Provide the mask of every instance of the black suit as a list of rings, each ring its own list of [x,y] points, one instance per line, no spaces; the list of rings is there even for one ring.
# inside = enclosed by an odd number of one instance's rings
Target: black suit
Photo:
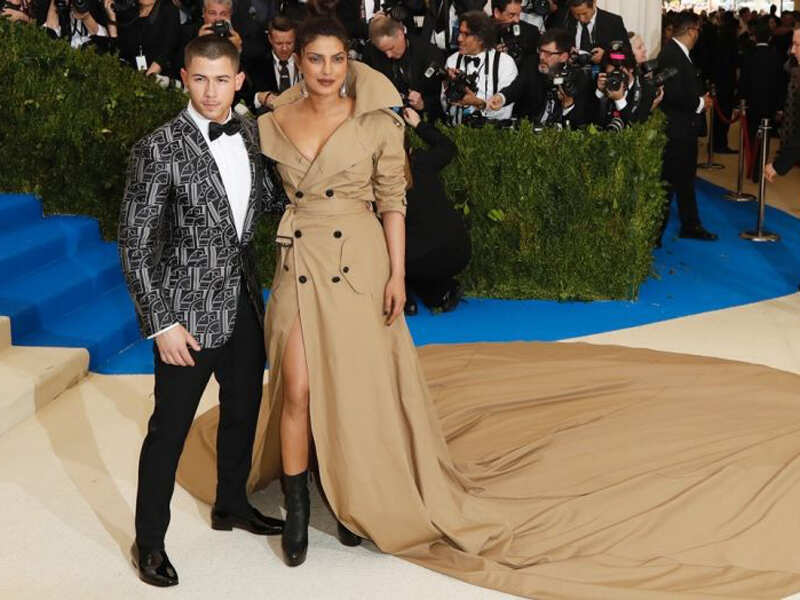
[[[739,84],[739,97],[746,100],[747,110],[748,127],[751,139],[755,142],[757,130],[762,119],[767,118],[773,120],[776,112],[783,106],[783,94],[782,79],[784,75],[782,62],[774,47],[764,44],[757,46],[744,57]]]
[[[790,84],[784,112],[785,113],[783,125],[781,131],[781,146],[773,162],[774,169],[781,175],[785,175],[796,163],[800,162],[800,67],[794,67],[790,77]]]
[[[410,155],[410,163],[413,185],[407,192],[406,242],[406,278],[409,286],[422,300],[429,307],[440,305],[445,293],[454,287],[454,277],[465,268],[471,257],[470,240],[463,221],[446,195],[440,173],[458,153],[455,144],[432,125],[422,122],[415,131],[428,145],[427,149],[413,150]]]
[[[502,26],[498,24],[497,38],[500,43],[506,42],[507,37],[512,40],[512,44],[516,44],[520,47],[521,55],[519,56],[511,55],[519,67],[524,60],[531,60],[538,63],[538,51],[540,36],[539,30],[536,26],[523,21],[518,22],[519,31],[518,37],[513,35],[514,29],[514,25]],[[510,44],[506,44],[510,50]],[[505,51],[510,54],[509,50],[503,50]]]
[[[652,105],[657,95],[657,90],[652,84],[637,77],[626,94],[626,104],[622,110],[617,109],[616,102],[605,96],[597,102],[597,116],[594,122],[601,128],[607,128],[614,117],[620,118],[626,126],[644,122],[649,118]]]
[[[698,152],[697,147],[698,136],[705,132],[706,126],[705,112],[698,110],[704,90],[694,66],[675,40],[671,40],[663,48],[658,60],[660,69],[675,67],[678,71],[678,75],[667,81],[664,87],[664,98],[660,107],[667,117],[667,130],[668,142],[664,154],[663,177],[669,185],[668,192],[668,200],[675,193],[677,197],[682,227],[686,229],[698,227],[700,223],[695,194],[694,181],[696,176]],[[669,204],[667,204],[664,227],[666,226]]]
[[[433,64],[443,67],[445,60],[444,53],[439,49],[418,36],[412,35],[407,35],[407,50],[401,59],[394,60],[390,59],[371,44],[367,47],[364,58],[364,62],[390,79],[401,94],[406,94],[410,89],[421,93],[425,105],[424,111],[430,119],[438,119],[441,115],[442,109],[440,101],[441,83],[436,77],[426,78],[424,73]]]
[[[538,71],[538,60],[525,59],[519,68],[519,74],[512,84],[500,91],[506,97],[506,104],[514,102],[514,115],[520,119],[524,118],[533,121],[543,113],[546,93],[548,86],[545,76]]]
[[[597,8],[597,13],[595,23],[591,33],[591,48],[602,48],[607,51],[612,41],[621,41],[630,48],[630,43],[623,19],[618,15]],[[570,39],[574,41],[579,25],[578,21],[574,18],[570,14],[567,19],[567,28],[570,34]]]
[[[230,513],[248,514],[245,486],[250,469],[253,441],[261,397],[265,356],[262,327],[264,307],[251,244],[259,216],[267,209],[278,209],[286,201],[281,186],[274,183],[271,168],[263,162],[256,123],[232,116],[241,122],[241,134],[250,162],[251,190],[240,237],[233,221],[232,212],[219,168],[199,128],[185,109],[174,119],[136,143],[131,153],[119,227],[119,248],[123,270],[143,334],[148,337],[178,322],[200,343],[201,351],[190,350],[196,366],[190,367],[171,366],[162,362],[155,345],[155,405],[140,455],[136,516],[136,542],[140,548],[162,548],[170,516],[169,508],[178,460],[200,399],[212,372],[220,384],[221,417],[218,441],[218,466],[217,507]]]
[[[286,90],[280,90],[280,82],[275,69],[275,60],[270,46],[266,55],[252,65],[247,74],[245,82],[242,88],[241,93],[250,109],[256,114],[262,114],[268,110],[265,106],[256,109],[254,102],[255,94],[259,92],[266,92],[279,93]],[[289,70],[289,88],[297,81],[292,79],[292,75]],[[294,58],[290,57],[288,62],[293,63]],[[295,79],[299,76],[295,67]],[[290,69],[287,63],[287,71]]]

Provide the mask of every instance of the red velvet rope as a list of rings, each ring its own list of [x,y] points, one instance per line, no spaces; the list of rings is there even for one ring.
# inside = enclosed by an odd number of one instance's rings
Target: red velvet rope
[[[728,119],[723,113],[716,98],[712,96],[713,104],[717,117],[724,123],[728,125],[732,125],[738,120],[744,132],[744,148],[739,151],[745,151],[745,164],[748,178],[752,176],[755,159],[755,153],[750,136],[748,123],[745,112],[741,112],[737,119]]]

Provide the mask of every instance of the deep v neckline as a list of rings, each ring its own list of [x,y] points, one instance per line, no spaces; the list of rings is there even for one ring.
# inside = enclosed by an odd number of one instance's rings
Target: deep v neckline
[[[320,147],[316,155],[311,159],[302,152],[288,134],[283,129],[275,115],[272,115],[272,120],[276,128],[283,137],[283,138],[287,140],[294,150],[308,165],[308,169],[310,170],[324,152],[330,142],[343,127],[346,124],[353,119],[354,107],[352,113],[338,125],[323,143]]]

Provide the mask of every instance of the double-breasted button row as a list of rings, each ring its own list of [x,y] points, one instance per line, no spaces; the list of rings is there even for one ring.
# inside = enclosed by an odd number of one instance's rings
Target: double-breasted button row
[[[295,197],[299,199],[303,198],[304,195],[303,192],[298,190],[295,194]]]
[[[334,195],[334,191],[331,189],[329,189],[325,191],[325,195],[330,198],[331,197]]]
[[[303,284],[307,282],[307,277],[303,275],[300,275],[298,279],[301,284]]]

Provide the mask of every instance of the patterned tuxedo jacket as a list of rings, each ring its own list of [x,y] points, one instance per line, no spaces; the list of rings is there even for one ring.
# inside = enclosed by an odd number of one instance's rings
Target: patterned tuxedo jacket
[[[135,305],[141,332],[146,338],[176,322],[184,326],[204,349],[219,347],[228,340],[234,329],[240,286],[245,285],[251,302],[259,316],[263,316],[264,306],[251,243],[258,217],[266,211],[281,211],[287,200],[272,163],[261,154],[256,122],[232,115],[243,123],[241,131],[250,160],[251,191],[241,239],[239,240],[219,169],[202,134],[185,108],[179,115],[136,143],[131,152],[124,197],[122,201],[118,244],[124,274]]]

